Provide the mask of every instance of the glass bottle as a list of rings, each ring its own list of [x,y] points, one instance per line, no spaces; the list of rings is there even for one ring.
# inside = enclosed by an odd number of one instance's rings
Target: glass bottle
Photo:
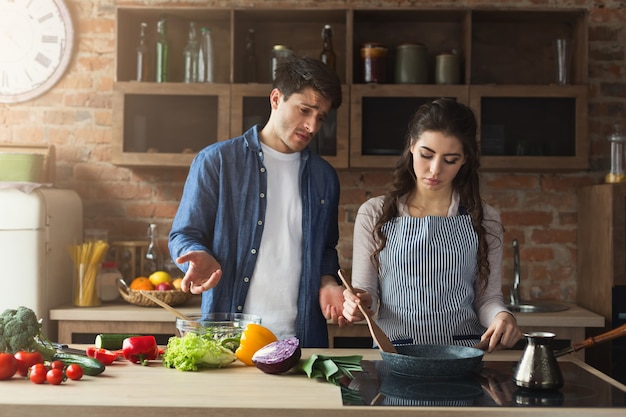
[[[140,33],[139,44],[136,49],[136,81],[144,82],[149,80],[149,71],[150,63],[149,54],[150,56],[149,48],[147,44],[147,37],[146,33],[147,27],[147,23],[141,21],[140,28]]]
[[[336,71],[336,55],[333,48],[332,39],[332,27],[327,24],[323,28],[322,33],[322,37],[323,43],[322,50],[320,54],[320,60],[328,66],[332,71]]]
[[[153,273],[162,269],[162,256],[159,250],[157,242],[157,225],[153,223],[150,224],[148,229],[149,245],[146,251],[144,259],[144,263],[143,272],[144,276],[148,277]]]
[[[199,81],[199,64],[200,46],[197,39],[197,34],[194,21],[189,23],[188,40],[183,50],[184,62],[184,83],[193,83]]]
[[[168,78],[168,50],[167,27],[167,20],[165,17],[161,17],[157,23],[157,38],[155,44],[155,82],[167,82]]]
[[[621,123],[615,123],[613,133],[608,137],[611,144],[611,163],[610,172],[606,175],[605,180],[606,183],[619,183],[626,182],[626,176],[624,172],[624,144],[626,141],[626,136],[623,135]]]
[[[293,54],[293,51],[288,46],[282,45],[274,45],[272,49],[270,64],[270,73],[272,82],[275,78],[275,72],[277,65],[280,60],[289,56]]]
[[[249,83],[253,83],[257,82],[257,60],[256,56],[255,35],[255,30],[251,28],[248,31],[246,39],[246,44],[244,58],[244,82]]]
[[[206,27],[202,27],[201,30],[200,53],[199,62],[199,77],[198,81],[212,83],[214,80],[213,50],[212,43],[212,36],[210,28]]]

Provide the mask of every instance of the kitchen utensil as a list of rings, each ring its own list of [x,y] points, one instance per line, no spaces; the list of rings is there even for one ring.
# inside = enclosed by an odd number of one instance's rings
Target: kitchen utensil
[[[201,324],[197,323],[190,318],[185,315],[181,312],[162,301],[156,297],[153,296],[148,292],[144,290],[140,290],[141,294],[160,306],[165,309],[172,313],[177,317],[190,323],[196,323],[197,327],[201,327]]]
[[[527,345],[523,352],[520,360],[516,366],[513,375],[513,380],[518,387],[534,390],[554,390],[563,387],[563,377],[559,366],[551,346],[551,341],[557,335],[549,332],[531,332],[525,334],[527,341]]]
[[[555,352],[555,357],[559,357],[567,354],[575,352],[584,348],[595,346],[595,345],[621,337],[626,336],[626,323],[620,326],[607,332],[603,333],[599,335],[590,337],[581,342],[576,343],[569,347]]]
[[[588,338],[567,348],[561,350],[555,353],[550,346],[551,340],[555,337],[555,333],[541,332],[525,333],[528,343],[520,360],[516,366],[513,377],[514,381],[519,387],[533,389],[557,389],[563,386],[563,378],[556,358],[586,348],[626,335],[626,323],[614,329],[596,336]]]
[[[484,355],[484,351],[471,347],[448,345],[411,344],[395,346],[397,353],[380,351],[383,360],[389,367],[392,373],[396,375],[408,377],[461,377],[479,369]]]
[[[396,349],[382,329],[374,322],[361,304],[358,304],[358,308],[364,316],[371,333],[372,337],[374,341],[381,350],[385,352],[395,353]],[[340,278],[344,286],[349,290],[354,293],[354,290],[352,286],[345,276],[343,270],[340,269],[338,272]]]

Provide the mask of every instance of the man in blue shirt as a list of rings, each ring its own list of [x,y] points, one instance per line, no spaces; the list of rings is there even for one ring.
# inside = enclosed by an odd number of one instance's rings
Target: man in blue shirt
[[[311,58],[292,56],[281,61],[276,68],[274,85],[269,97],[272,110],[265,127],[255,126],[241,136],[211,145],[202,150],[193,161],[169,238],[169,248],[172,257],[185,273],[181,289],[202,294],[202,312],[235,312],[259,315],[264,325],[274,332],[279,339],[297,335],[303,347],[327,347],[328,343],[326,319],[342,324],[343,290],[336,277],[339,266],[337,253],[339,184],[337,174],[330,164],[308,149],[308,145],[319,130],[331,110],[340,107],[342,97],[340,79],[320,61]]]

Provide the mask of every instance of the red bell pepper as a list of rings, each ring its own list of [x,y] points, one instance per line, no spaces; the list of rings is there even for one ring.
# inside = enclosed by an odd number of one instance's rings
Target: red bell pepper
[[[86,355],[96,359],[103,363],[106,366],[111,365],[116,359],[119,353],[112,351],[103,348],[91,347],[86,348]]]
[[[130,337],[123,340],[122,351],[125,358],[133,363],[140,363],[143,365],[148,365],[149,360],[157,359],[159,355],[159,349],[155,337],[151,335],[141,336]]]

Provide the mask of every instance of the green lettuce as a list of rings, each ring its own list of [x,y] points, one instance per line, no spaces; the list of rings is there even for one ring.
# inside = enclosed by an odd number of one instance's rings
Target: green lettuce
[[[200,335],[193,333],[188,333],[181,337],[171,337],[162,356],[163,366],[171,368],[175,368],[182,371],[195,371],[205,368],[218,368],[226,366],[237,360],[234,351],[225,346],[222,341],[214,339],[209,335]]]

